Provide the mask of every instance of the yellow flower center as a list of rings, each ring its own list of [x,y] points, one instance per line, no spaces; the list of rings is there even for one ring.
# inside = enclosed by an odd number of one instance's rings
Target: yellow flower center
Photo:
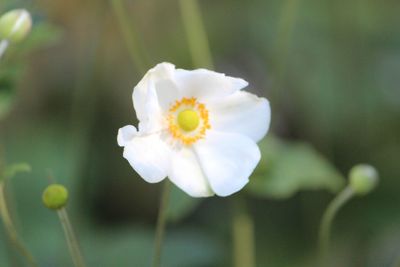
[[[211,128],[209,121],[209,114],[204,104],[198,102],[196,98],[182,98],[181,100],[174,102],[171,106],[167,117],[168,129],[173,138],[178,140],[185,145],[190,145],[197,141],[205,136],[207,130]]]
[[[200,122],[200,119],[198,114],[196,111],[189,109],[187,109],[180,112],[179,113],[177,119],[178,124],[182,130],[183,129],[185,131],[190,132],[196,129],[198,126]]]

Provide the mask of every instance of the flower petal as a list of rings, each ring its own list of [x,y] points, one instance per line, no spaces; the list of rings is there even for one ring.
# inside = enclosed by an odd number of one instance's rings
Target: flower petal
[[[162,63],[157,65],[153,68],[149,70],[143,78],[134,89],[132,97],[133,98],[133,102],[137,117],[140,122],[139,127],[139,132],[151,133],[161,129],[162,127],[162,111],[159,103],[159,99],[157,93],[156,87],[160,80],[164,80],[170,78],[175,68],[175,66],[169,63]]]
[[[123,147],[129,143],[137,134],[137,131],[135,127],[131,125],[127,125],[119,129],[118,133],[117,140],[119,146]]]
[[[211,189],[206,178],[203,173],[198,161],[197,157],[192,149],[184,147],[179,150],[173,152],[171,161],[171,171],[169,177],[172,182],[177,186],[188,194],[193,197],[205,197],[210,196],[214,194]]]
[[[265,136],[269,128],[271,116],[271,112],[268,100],[247,92],[239,91],[217,102],[214,102],[207,105],[210,112],[210,123],[213,130],[243,134],[258,142]]]
[[[200,162],[200,164],[210,184],[213,191],[220,196],[228,196],[242,189],[248,181],[250,175],[258,163],[261,157],[259,149],[255,142],[251,139],[243,135],[232,133],[225,133],[209,130],[206,137],[193,145]]]
[[[127,159],[136,172],[145,180],[150,183],[154,183],[159,182],[167,176],[170,168],[170,147],[161,139],[159,134],[150,134],[152,135],[138,136],[134,137],[130,142],[125,145],[123,156]]]
[[[175,102],[176,101],[182,98],[182,95],[178,87],[173,78],[173,77],[168,78],[170,79],[161,79],[156,82],[155,85],[157,95],[159,104],[162,110],[164,111],[168,111]]]
[[[198,69],[190,71],[181,69],[177,69],[175,74],[175,78],[176,82],[182,93],[186,97],[193,97],[197,98],[201,102],[206,102],[211,100],[220,98],[231,94],[247,86],[249,84],[244,80],[239,78],[229,77],[224,74],[204,69]]]

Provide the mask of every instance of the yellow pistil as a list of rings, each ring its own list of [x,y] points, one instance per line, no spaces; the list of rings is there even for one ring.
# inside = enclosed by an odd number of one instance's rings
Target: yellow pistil
[[[173,138],[180,140],[184,145],[190,145],[197,141],[205,136],[207,130],[211,128],[209,123],[208,112],[204,104],[197,102],[197,98],[182,98],[181,100],[177,101],[171,105],[169,112],[168,119],[168,127],[169,131]]]
[[[200,119],[198,114],[196,111],[189,109],[179,112],[177,119],[178,125],[185,131],[190,132],[196,129],[198,126],[200,122]]]

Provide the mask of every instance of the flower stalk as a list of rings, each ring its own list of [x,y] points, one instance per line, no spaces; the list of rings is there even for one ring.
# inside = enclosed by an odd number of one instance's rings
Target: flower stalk
[[[348,202],[353,196],[363,196],[369,193],[377,187],[379,179],[379,175],[377,171],[373,166],[366,164],[358,164],[351,169],[349,173],[349,183],[332,201],[328,206],[323,215],[320,226],[319,233],[319,249],[322,262],[326,260],[327,254],[330,244],[330,237],[332,225],[335,216],[342,206]]]
[[[42,195],[42,201],[45,207],[49,209],[57,212],[61,224],[65,234],[66,240],[71,257],[75,267],[85,267],[85,263],[80,249],[79,244],[70,221],[67,211],[65,207],[68,201],[69,194],[67,188],[60,184],[53,183],[46,187]],[[52,176],[50,174],[49,179],[52,180]]]
[[[35,260],[30,252],[28,251],[20,240],[18,236],[17,232],[10,215],[7,205],[5,197],[5,185],[4,181],[0,183],[0,212],[1,218],[4,224],[4,226],[9,237],[11,242],[15,248],[26,260],[29,264],[30,266],[34,267],[38,267],[38,266]]]
[[[196,0],[180,0],[181,14],[185,30],[190,51],[194,66],[206,68],[213,69],[213,65],[212,56],[210,50],[209,43],[198,3]]]
[[[130,56],[132,61],[135,65],[140,74],[144,74],[148,66],[147,62],[147,58],[145,56],[144,52],[139,43],[138,38],[133,26],[129,21],[128,16],[123,5],[122,0],[112,0],[111,3],[113,9],[118,21],[119,27],[124,38],[127,46],[128,52]]]
[[[67,212],[65,208],[64,207],[57,210],[57,213],[64,231],[68,246],[75,267],[86,267],[77,239],[74,232]]]
[[[159,267],[161,263],[162,249],[162,248],[165,232],[167,217],[168,205],[171,188],[171,183],[167,180],[165,180],[163,187],[162,195],[161,198],[160,203],[160,207],[158,215],[155,240],[155,245],[153,261],[153,267]]]
[[[347,186],[336,196],[328,206],[323,215],[320,226],[319,231],[319,248],[321,256],[321,259],[325,259],[330,245],[330,238],[332,223],[337,213],[343,205],[349,201],[354,195],[354,191],[351,186]]]
[[[254,223],[253,219],[248,212],[246,204],[243,198],[241,198],[234,200],[233,227],[233,245],[234,267],[255,267],[255,252],[254,227]]]

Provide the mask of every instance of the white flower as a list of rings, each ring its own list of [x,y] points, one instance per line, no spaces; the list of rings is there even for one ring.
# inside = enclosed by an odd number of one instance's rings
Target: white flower
[[[256,143],[264,137],[268,130],[270,122],[270,109],[268,100],[240,90],[249,84],[242,79],[230,77],[223,74],[203,69],[191,70],[176,69],[171,63],[161,63],[149,71],[134,89],[133,94],[133,103],[139,123],[138,130],[133,126],[129,125],[118,130],[118,144],[125,149],[123,155],[144,180],[151,183],[159,182],[168,177],[174,184],[193,197],[204,197],[216,194],[220,196],[228,196],[242,189],[249,180],[249,177],[260,160],[260,152]]]

